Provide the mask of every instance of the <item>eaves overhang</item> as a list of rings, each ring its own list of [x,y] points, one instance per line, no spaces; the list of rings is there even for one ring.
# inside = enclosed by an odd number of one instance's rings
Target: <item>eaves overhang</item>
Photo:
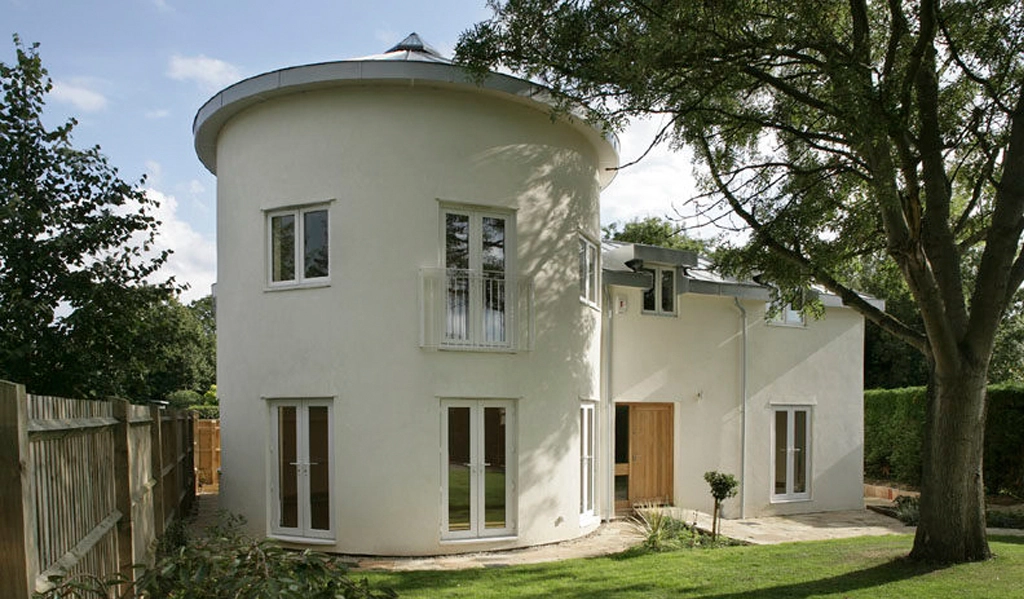
[[[217,93],[199,108],[193,123],[194,146],[199,159],[211,173],[217,174],[217,139],[221,130],[230,119],[250,107],[282,96],[326,89],[357,85],[427,86],[462,90],[487,94],[549,112],[556,106],[548,89],[526,80],[499,73],[492,73],[479,80],[467,69],[447,62],[412,60],[382,60],[376,57],[319,63],[275,70],[240,81]],[[614,179],[619,162],[617,137],[611,132],[588,122],[579,115],[570,114],[559,117],[583,135],[596,150],[599,182],[603,189]]]

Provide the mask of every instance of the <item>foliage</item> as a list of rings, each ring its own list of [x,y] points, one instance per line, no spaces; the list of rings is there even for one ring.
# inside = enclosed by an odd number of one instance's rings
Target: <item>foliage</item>
[[[619,230],[619,223],[612,223],[603,228],[603,234],[605,238],[621,242],[636,243],[672,249],[688,250],[703,255],[709,254],[712,248],[712,242],[687,236],[682,228],[675,225],[672,221],[656,217],[649,217],[642,219],[637,218],[626,223]]]
[[[999,528],[1024,529],[1024,511],[1018,510],[995,510],[991,509],[987,511],[987,523],[989,527]]]
[[[920,502],[917,496],[901,495],[894,500],[897,519],[909,526],[915,526],[919,523],[920,515]]]
[[[479,74],[499,66],[543,82],[558,100],[559,111],[577,110],[613,129],[635,116],[659,115],[666,126],[654,140],[692,148],[702,175],[702,193],[686,206],[692,218],[728,223],[746,233],[720,248],[715,259],[730,275],[757,276],[779,288],[780,303],[789,302],[813,285],[823,286],[885,331],[915,348],[925,357],[932,387],[924,456],[922,519],[913,553],[915,558],[952,562],[989,558],[976,471],[981,464],[986,382],[997,331],[1013,294],[1024,281],[1021,235],[1024,230],[1024,6],[1017,0],[825,1],[798,4],[750,0],[727,2],[654,1],[494,0],[492,17],[464,34],[457,45],[458,60]],[[852,262],[862,255],[893,262],[910,291],[924,325],[919,330],[863,300],[846,277]]]
[[[183,409],[194,405],[198,405],[202,403],[202,396],[198,393],[189,389],[171,392],[167,397],[170,407],[177,409]]]
[[[919,485],[922,465],[920,449],[925,419],[926,391],[924,387],[886,390],[870,390],[865,392],[864,464],[866,476],[883,478],[910,485]],[[983,479],[987,492],[992,495],[1006,493],[1024,496],[1024,385],[991,385],[987,391],[989,402],[983,464]]]
[[[705,481],[709,484],[711,493],[714,499],[714,507],[712,529],[712,539],[716,539],[718,535],[721,512],[721,503],[726,499],[735,496],[737,493],[738,482],[733,475],[714,471],[709,471],[704,474]]]
[[[187,408],[197,414],[197,418],[202,419],[219,419],[220,417],[219,406],[215,405],[192,405]]]
[[[1024,583],[1024,546],[1020,538],[993,537],[993,549],[1000,558],[983,563],[938,568],[904,559],[912,543],[906,534],[838,540],[735,547],[713,551],[632,552],[603,558],[575,559],[543,564],[461,570],[368,572],[369,581],[395,589],[403,599],[506,599],[552,597],[569,599],[732,598],[783,599],[819,597],[853,599],[949,597],[996,599],[1019,599]]]
[[[197,538],[190,539],[179,547],[160,556],[155,565],[143,574],[137,584],[144,597],[201,599],[227,597],[264,598],[308,598],[383,599],[397,596],[389,590],[372,588],[365,580],[355,582],[347,574],[347,569],[339,558],[311,551],[293,551],[284,549],[271,540],[249,538],[241,532],[242,519],[237,516],[224,516],[216,525]]]
[[[691,525],[673,517],[668,511],[657,505],[642,505],[634,509],[632,518],[643,538],[643,543],[632,553],[657,552],[684,549],[725,547],[743,543],[724,538],[719,539],[698,529],[695,523]]]
[[[219,405],[219,400],[217,394],[217,388],[216,384],[212,384],[203,395],[202,402],[204,405],[208,405],[212,406]]]
[[[38,44],[26,48],[15,35],[16,64],[0,64],[0,84],[4,95],[0,104],[0,377],[25,384],[29,392],[74,397],[120,396],[136,400],[161,399],[174,390],[184,388],[205,389],[214,379],[212,333],[200,334],[204,325],[176,300],[174,279],[153,283],[170,252],[153,250],[158,222],[152,214],[159,204],[142,190],[143,179],[134,184],[123,181],[97,147],[81,150],[72,146],[73,119],[51,130],[42,125],[43,102],[52,85],[38,54]]]

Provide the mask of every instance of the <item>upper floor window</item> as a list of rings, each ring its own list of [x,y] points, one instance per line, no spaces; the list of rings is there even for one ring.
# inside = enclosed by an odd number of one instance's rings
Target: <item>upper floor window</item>
[[[269,244],[269,282],[271,286],[301,285],[307,283],[326,283],[329,279],[329,212],[327,206],[319,205],[274,211],[267,214]]]
[[[806,320],[804,315],[799,309],[795,309],[791,304],[787,304],[773,314],[771,310],[771,304],[766,305],[766,311],[769,315],[767,319],[769,324],[787,326],[801,327],[806,325]]]
[[[643,312],[655,314],[670,315],[675,315],[675,269],[670,267],[652,267],[641,269],[651,274],[653,281],[652,287],[644,291],[643,298]]]
[[[509,284],[510,263],[514,254],[514,218],[512,214],[457,207],[445,207],[442,212],[443,224],[443,256],[447,291],[444,345],[474,347],[501,347],[510,345],[514,298],[514,285]]]
[[[596,307],[598,303],[598,257],[597,246],[587,238],[579,236],[579,266],[580,288],[580,297],[583,302]]]

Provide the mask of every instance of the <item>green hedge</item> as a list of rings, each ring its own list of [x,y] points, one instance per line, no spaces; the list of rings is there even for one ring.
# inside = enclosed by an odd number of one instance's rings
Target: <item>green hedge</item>
[[[864,458],[865,476],[885,478],[909,485],[919,485],[921,475],[921,447],[925,417],[925,387],[885,390],[869,390],[865,392],[865,448]],[[984,463],[984,480],[989,493],[1009,492],[1019,496],[1024,494],[1024,385],[991,385],[988,390],[989,403],[986,431]]]
[[[219,419],[219,405],[190,405],[187,409],[191,411],[196,412],[199,419]]]

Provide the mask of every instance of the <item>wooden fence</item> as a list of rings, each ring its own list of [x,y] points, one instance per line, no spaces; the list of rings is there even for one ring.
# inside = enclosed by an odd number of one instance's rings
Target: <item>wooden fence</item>
[[[218,419],[195,419],[194,424],[194,434],[195,448],[194,452],[196,475],[196,492],[205,492],[216,493],[219,489],[219,482],[221,461],[220,444],[220,424]]]
[[[107,575],[117,572],[134,581],[134,565],[152,562],[156,540],[173,520],[187,512],[194,496],[193,467],[192,414],[150,406],[136,406],[122,400],[92,401],[27,395],[22,386],[0,380],[0,597],[16,599],[30,598],[33,592],[49,590],[51,576],[88,574]]]

